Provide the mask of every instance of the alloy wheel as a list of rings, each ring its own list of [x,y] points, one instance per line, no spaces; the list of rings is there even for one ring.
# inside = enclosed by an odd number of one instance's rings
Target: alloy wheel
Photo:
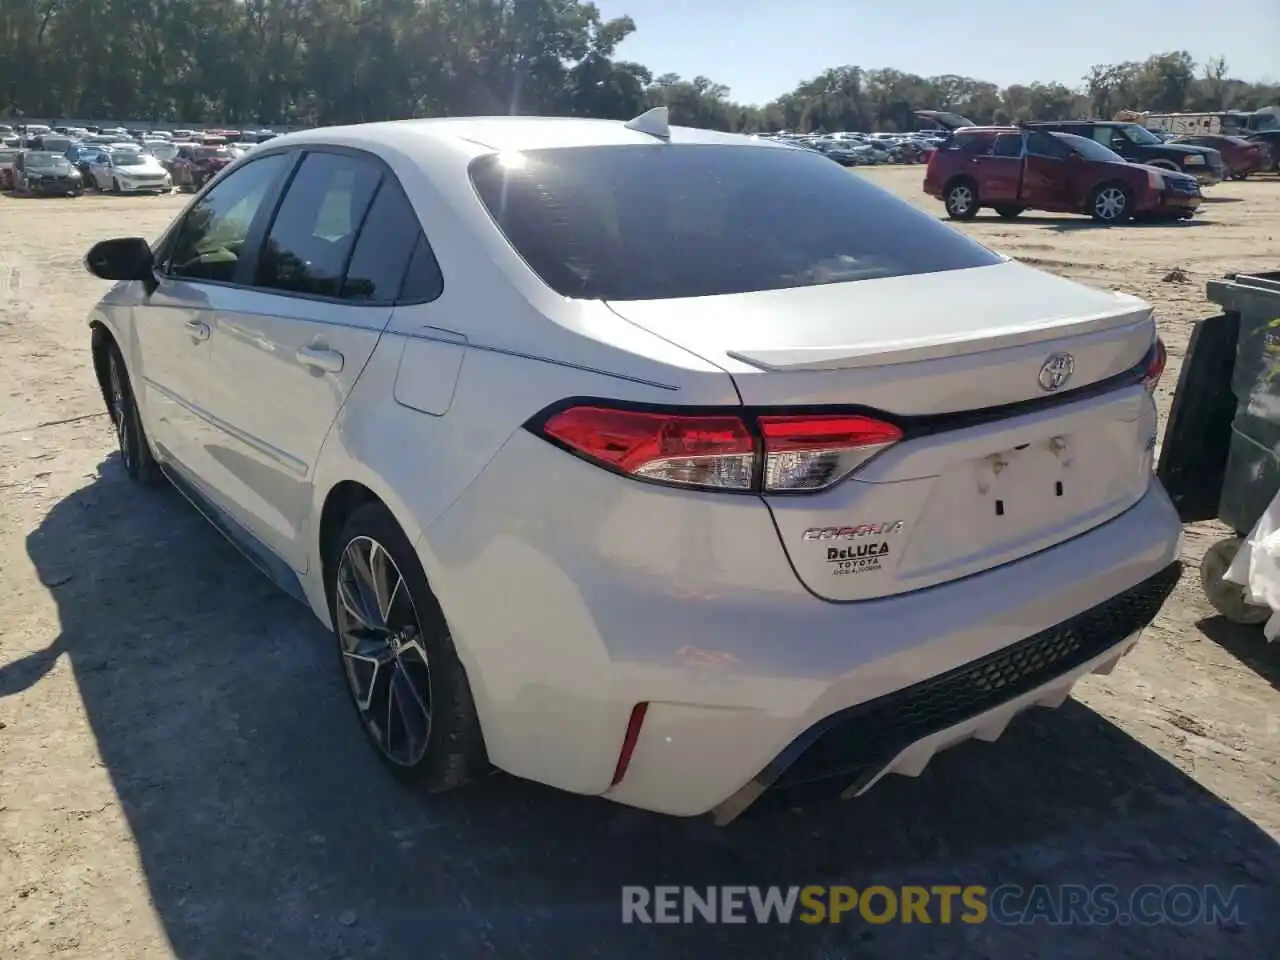
[[[113,351],[108,360],[109,413],[117,438],[118,446],[126,469],[133,469],[133,453],[128,426],[129,422],[129,410],[127,397],[124,387],[124,377],[118,361]]]
[[[352,696],[370,735],[386,759],[400,766],[415,767],[426,753],[431,730],[430,670],[421,632],[421,624],[404,577],[388,551],[373,538],[362,536],[351,539],[339,558],[335,584],[335,627],[340,643],[345,673]]]
[[[1095,200],[1095,211],[1100,219],[1111,221],[1121,217],[1127,206],[1127,197],[1119,187],[1109,187],[1100,191]]]
[[[957,215],[964,215],[970,208],[973,201],[973,193],[969,187],[961,185],[952,188],[948,195],[947,204],[949,211]]]

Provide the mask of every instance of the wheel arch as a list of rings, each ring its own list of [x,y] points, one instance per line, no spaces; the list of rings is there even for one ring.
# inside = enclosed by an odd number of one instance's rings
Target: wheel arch
[[[104,404],[109,405],[107,358],[110,348],[114,345],[119,349],[114,336],[104,323],[97,320],[90,322],[91,338],[91,355],[94,372]]]
[[[491,701],[473,652],[452,625],[447,604],[437,590],[439,562],[427,543],[422,529],[410,519],[412,515],[408,508],[371,474],[357,479],[348,476],[329,485],[320,505],[313,543],[314,575],[303,577],[304,585],[309,585],[308,600],[314,612],[328,628],[332,629],[330,582],[332,546],[352,512],[367,504],[376,503],[385,508],[405,535],[418,558],[430,592],[450,629],[451,639],[469,685],[482,733],[489,727],[485,719],[491,714]]]
[[[1174,172],[1183,172],[1178,164],[1167,158],[1158,158],[1145,162],[1145,165]]]

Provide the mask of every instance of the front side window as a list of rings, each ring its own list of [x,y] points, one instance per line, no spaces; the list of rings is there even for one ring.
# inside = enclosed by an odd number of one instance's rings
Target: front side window
[[[1113,128],[1116,135],[1132,143],[1140,145],[1157,145],[1163,142],[1160,138],[1143,127],[1136,124],[1127,124],[1118,128]]]
[[[1026,148],[1029,155],[1059,160],[1064,159],[1068,156],[1069,152],[1068,148],[1052,134],[1037,131],[1029,135]]]
[[[275,154],[249,163],[218,183],[198,200],[185,217],[175,239],[168,272],[171,276],[189,279],[231,282],[234,278],[253,221],[266,202],[273,198],[278,180],[294,161],[287,154]]]
[[[474,160],[469,172],[481,201],[513,248],[548,286],[564,296],[587,299],[636,300],[711,296],[937,272],[1000,263],[999,256],[880,188],[811,152],[781,148],[714,144],[597,146],[538,150],[512,155],[496,154]]]
[[[339,296],[348,258],[355,244],[356,235],[383,177],[376,163],[343,154],[318,152],[308,153],[290,185],[263,245],[254,281],[257,286],[298,293],[334,297]]]

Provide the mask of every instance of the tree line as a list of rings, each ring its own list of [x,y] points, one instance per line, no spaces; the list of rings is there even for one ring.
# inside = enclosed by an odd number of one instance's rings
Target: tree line
[[[1094,66],[1076,89],[1054,82],[1004,87],[974,78],[951,75],[923,77],[891,68],[832,67],[764,106],[737,103],[726,87],[702,76],[654,75],[643,65],[615,57],[618,45],[637,28],[631,17],[604,19],[593,3],[568,0],[6,0],[0,10],[0,116],[89,118],[256,125],[310,125],[422,116],[517,113],[629,118],[658,103],[669,106],[674,123],[737,131],[903,130],[917,128],[914,109],[949,109],[978,122],[1113,115],[1119,109],[1181,110],[1248,109],[1280,103],[1280,85],[1252,84],[1230,77],[1221,57],[1199,66],[1186,51],[1158,54],[1141,61]]]

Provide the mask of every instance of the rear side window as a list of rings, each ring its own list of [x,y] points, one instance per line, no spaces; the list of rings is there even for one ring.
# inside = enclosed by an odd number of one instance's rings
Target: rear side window
[[[710,296],[964,269],[1002,262],[998,255],[820,155],[805,150],[713,144],[569,147],[473,160],[470,173],[480,199],[514,248],[549,287],[564,296],[587,299],[636,300]]]
[[[398,297],[401,283],[421,232],[419,219],[397,183],[389,177],[383,180],[362,227],[341,288],[341,297],[346,300],[380,302],[390,302]]]
[[[947,146],[965,153],[986,153],[992,145],[993,137],[990,133],[960,133],[953,134]]]
[[[990,154],[996,157],[1016,158],[1021,157],[1023,150],[1022,136],[1018,134],[1000,134],[995,140],[991,147]]]

